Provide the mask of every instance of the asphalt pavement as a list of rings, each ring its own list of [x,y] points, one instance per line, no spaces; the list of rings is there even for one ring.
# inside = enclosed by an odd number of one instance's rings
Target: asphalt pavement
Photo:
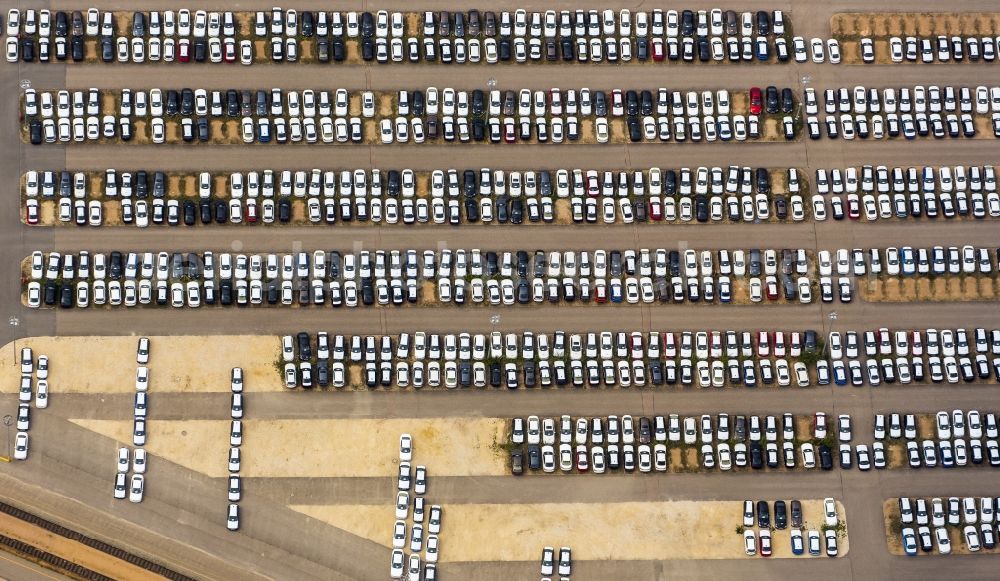
[[[704,249],[762,246],[818,248],[953,245],[1000,246],[1000,235],[993,221],[763,224],[666,226],[378,227],[213,227],[194,230],[27,228],[19,222],[18,176],[30,169],[206,170],[484,167],[522,170],[529,167],[614,169],[729,164],[814,169],[871,163],[893,166],[996,163],[998,148],[993,140],[859,142],[828,140],[789,143],[624,145],[408,146],[31,146],[20,143],[17,94],[25,81],[37,89],[146,87],[415,89],[429,86],[485,89],[491,76],[500,88],[606,88],[739,89],[753,85],[826,88],[996,83],[995,69],[986,64],[853,66],[812,65],[568,66],[383,66],[65,65],[0,65],[0,82],[9,97],[0,102],[0,140],[8,154],[0,160],[0,181],[10,190],[1,200],[0,257],[8,274],[0,284],[0,340],[42,335],[281,334],[303,330],[353,333],[410,331],[732,329],[858,329],[876,327],[1000,326],[996,303],[727,306],[692,305],[593,307],[290,309],[31,311],[21,306],[17,264],[33,250],[192,250],[285,252],[298,248],[546,248],[686,247]],[[236,536],[223,530],[225,484],[165,461],[157,462],[143,504],[113,503],[111,463],[117,443],[71,424],[71,418],[126,419],[130,408],[126,396],[53,394],[53,406],[34,416],[30,462],[0,465],[0,499],[202,579],[383,579],[388,569],[389,549],[287,509],[288,503],[388,504],[393,486],[391,479],[249,479],[243,503],[244,527]],[[574,580],[808,577],[815,579],[981,579],[993,577],[993,557],[897,557],[887,554],[880,509],[883,499],[900,495],[996,495],[999,474],[989,468],[921,471],[736,474],[673,474],[664,476],[462,477],[434,479],[435,493],[443,503],[616,502],[649,500],[838,497],[846,507],[851,549],[846,558],[801,560],[580,561],[574,567]],[[520,390],[516,392],[254,393],[253,413],[256,418],[391,418],[683,413],[851,413],[863,434],[877,412],[993,407],[995,387],[898,387],[743,390]],[[786,10],[798,35],[827,37],[832,13],[874,9],[870,2],[836,0],[832,2],[777,2],[757,7]],[[225,418],[226,395],[157,394],[151,420]],[[445,563],[442,579],[505,579],[537,577],[537,563]],[[45,579],[47,574],[0,561],[0,575],[18,579]],[[997,10],[995,1],[965,0],[948,4],[953,11]],[[742,2],[690,0],[685,9],[746,8]],[[517,4],[528,9],[577,9],[576,3],[528,1]],[[355,3],[354,9],[412,10],[411,3]],[[246,0],[226,6],[238,10],[269,9],[273,1]],[[917,12],[941,9],[939,2],[913,0],[905,8]],[[454,0],[428,0],[419,9],[455,9]],[[306,0],[285,7],[330,9],[328,1]],[[62,7],[56,2],[18,1],[19,8]],[[97,8],[130,9],[133,4],[95,0]],[[177,7],[176,2],[144,1],[143,9]],[[593,8],[638,7],[616,0]],[[14,410],[14,397],[3,396],[3,408]],[[445,527],[443,541],[463,533]]]

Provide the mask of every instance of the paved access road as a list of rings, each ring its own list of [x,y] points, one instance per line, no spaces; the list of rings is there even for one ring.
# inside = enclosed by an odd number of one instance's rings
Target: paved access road
[[[708,66],[403,66],[72,65],[0,65],[0,82],[9,97],[0,102],[0,141],[8,153],[0,162],[0,182],[8,189],[0,204],[6,227],[0,230],[1,300],[2,341],[33,335],[286,333],[295,331],[398,332],[406,329],[491,331],[491,309],[453,308],[350,310],[30,311],[20,306],[17,264],[33,250],[146,249],[274,251],[361,246],[371,248],[497,247],[550,249],[683,246],[708,249],[757,246],[818,248],[953,245],[1000,246],[1000,234],[993,223],[816,223],[764,225],[360,228],[209,228],[192,231],[111,229],[30,229],[19,224],[19,196],[13,195],[21,173],[29,169],[239,170],[378,167],[385,169],[575,167],[607,169],[731,164],[816,169],[868,163],[892,165],[996,164],[998,150],[993,141],[846,142],[842,140],[792,143],[462,147],[458,146],[59,146],[33,147],[19,143],[16,92],[22,80],[38,89],[159,87],[410,89],[429,86],[485,89],[491,76],[500,88],[669,87],[676,90],[776,85],[801,89],[804,81],[818,89],[843,86],[977,85],[996,77],[989,65],[832,66],[815,64]],[[141,506],[111,502],[110,468],[116,443],[75,426],[68,418],[122,419],[129,410],[126,398],[102,394],[58,397],[49,409],[34,416],[30,462],[0,465],[0,496],[49,518],[152,558],[200,579],[385,579],[389,550],[289,510],[290,503],[387,503],[392,496],[390,479],[258,479],[247,482],[242,534],[224,532],[224,483],[164,462],[157,462]],[[881,500],[894,495],[995,495],[1000,479],[994,470],[955,470],[781,474],[688,474],[646,478],[633,476],[435,478],[433,491],[444,503],[776,498],[836,496],[846,503],[851,539],[851,553],[844,559],[620,562],[578,562],[573,579],[692,579],[729,576],[763,579],[804,574],[816,579],[912,579],[946,575],[956,580],[995,577],[992,557],[889,557],[882,537]],[[560,391],[457,393],[254,394],[253,415],[258,418],[492,416],[543,414],[807,412],[851,413],[863,433],[875,411],[995,408],[994,388],[983,386],[738,391]],[[497,330],[830,328],[830,307],[789,305],[715,308],[703,304],[582,309],[546,307],[501,309]],[[836,328],[931,326],[1000,326],[1000,310],[993,304],[878,305],[837,305]],[[873,9],[871,2],[836,0],[825,3],[772,2],[751,7],[784,10],[803,37],[827,37],[831,13]],[[225,396],[157,394],[151,419],[223,417]],[[535,562],[443,565],[444,578],[489,579],[532,578],[539,571]],[[393,1],[364,7],[391,10],[467,8],[450,0],[430,0],[418,6]],[[691,0],[678,9],[746,8],[744,2]],[[948,5],[956,11],[995,10],[995,2],[963,0]],[[576,4],[528,1],[517,4],[528,9],[576,9]],[[231,6],[240,10],[269,9],[274,2],[247,0]],[[918,12],[941,9],[937,2],[913,0],[905,8]],[[305,0],[285,7],[330,9],[329,3]],[[63,7],[58,3],[23,0],[19,8]],[[1,562],[0,573],[15,578],[45,578],[28,572],[13,573]],[[143,2],[143,8],[178,8],[175,2]],[[593,8],[637,8],[617,0]],[[125,7],[121,3],[93,0],[99,9]],[[13,410],[14,398],[5,395],[3,408]],[[462,532],[446,528],[442,542]]]

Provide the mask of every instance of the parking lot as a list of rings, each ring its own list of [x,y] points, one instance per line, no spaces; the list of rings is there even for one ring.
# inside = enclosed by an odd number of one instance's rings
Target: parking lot
[[[928,17],[940,5],[916,0],[905,17],[848,1],[805,7],[786,2],[751,7],[785,14],[785,33],[744,34],[740,3],[694,1],[683,10],[736,10],[735,31],[707,29],[704,53],[696,35],[640,47],[636,8],[617,3],[580,8],[612,11],[612,28],[583,33],[568,62],[558,12],[578,7],[531,2],[511,7],[527,9],[524,37],[508,46],[485,34],[487,8],[437,0],[420,6],[370,5],[366,10],[402,10],[403,36],[390,17],[387,34],[367,47],[362,34],[323,47],[303,30],[303,11],[331,9],[310,0],[297,5],[299,32],[294,63],[285,33],[254,35],[254,10],[271,17],[272,4],[242,3],[233,42],[190,43],[190,62],[163,62],[168,43],[133,42],[132,13],[119,12],[110,62],[102,62],[100,35],[87,32],[81,62],[39,61],[41,45],[33,32],[33,62],[3,63],[2,141],[10,153],[0,167],[9,194],[0,206],[11,227],[0,233],[6,313],[0,362],[3,414],[18,414],[20,351],[26,346],[49,357],[48,407],[31,410],[29,459],[0,465],[5,501],[200,579],[385,579],[390,563],[399,433],[414,434],[416,462],[430,470],[429,501],[445,508],[438,578],[537,578],[541,547],[573,547],[573,579],[809,576],[818,579],[984,578],[993,568],[990,548],[966,555],[963,526],[948,524],[955,555],[904,555],[896,499],[995,497],[990,435],[983,437],[984,463],[974,466],[976,436],[943,436],[934,419],[939,410],[992,410],[994,352],[977,348],[972,329],[997,330],[997,209],[992,100],[994,66],[979,38],[996,34],[982,3],[960,1],[947,8],[970,15]],[[669,447],[667,470],[572,470],[511,475],[510,418],[702,417],[795,415],[795,450],[814,438],[807,419],[850,415],[855,431],[847,470],[833,442],[833,469],[704,467],[700,445]],[[395,350],[402,334],[493,336],[538,336],[610,334],[683,333],[746,333],[815,331],[821,340],[884,327],[890,330],[969,329],[970,354],[941,355],[936,382],[931,353],[848,355],[823,384],[813,360],[794,355],[602,353],[581,356],[578,387],[571,355],[418,357],[413,353],[330,363],[332,386],[302,386],[303,362],[319,382],[320,357],[294,355],[295,386],[288,387],[281,337],[324,331],[332,336],[391,337]],[[807,530],[822,531],[822,498],[835,497],[844,526],[837,558],[792,555],[787,529],[773,530],[773,558],[745,554],[741,502],[802,499]],[[115,454],[134,440],[135,345],[138,336],[151,337],[146,489],[141,503],[112,501]],[[238,532],[224,528],[233,367],[243,368],[246,393]],[[871,446],[876,415],[916,417],[921,468],[907,467],[909,437],[885,439],[888,469],[858,470],[858,445]],[[183,88],[206,91],[208,114],[164,115],[162,145],[155,142],[155,111],[137,111],[135,97],[184,100]],[[422,11],[480,9],[483,33],[424,32]],[[752,107],[749,87],[776,87],[777,112],[760,114],[761,139],[738,139]],[[332,254],[385,258],[384,277],[330,275]],[[78,257],[89,252],[91,272],[32,273],[33,252]],[[970,90],[971,108],[934,111],[932,86]],[[635,251],[635,271],[597,273],[598,252]],[[265,276],[218,276],[220,256],[258,260]],[[887,100],[928,87],[929,111],[888,111]],[[24,116],[26,90],[51,94],[57,113]],[[122,253],[123,276],[97,278],[92,259]],[[73,92],[106,91],[97,113],[73,110]],[[252,91],[250,111],[227,115],[228,90]],[[774,270],[750,274],[751,250],[775,250]],[[281,90],[284,109],[257,112],[257,91]],[[608,113],[584,112],[584,90],[605,95]],[[657,109],[662,85],[694,107]],[[972,456],[969,465],[943,470],[944,456],[960,447]],[[336,106],[339,88],[349,93],[347,111],[323,113],[323,90]],[[551,61],[544,11],[556,10]],[[795,52],[800,35],[811,52],[818,39],[824,59]],[[292,111],[290,92],[307,107],[307,89],[318,111]],[[283,256],[308,275],[282,279]],[[454,120],[444,120],[447,87],[456,92]],[[440,120],[426,110],[433,86],[441,99]],[[787,86],[795,98],[791,112],[781,112],[780,93]],[[676,364],[676,384],[654,384],[670,364]],[[832,65],[828,39],[838,39],[844,60]],[[631,32],[618,31],[620,9],[631,9]],[[874,64],[864,64],[863,38],[873,38]],[[58,114],[59,91],[68,91],[69,116]],[[244,40],[251,41],[252,65],[240,65]],[[770,188],[760,188],[756,168],[770,169]],[[325,252],[326,270],[313,276],[317,250]],[[796,363],[806,361],[807,386],[797,383]],[[442,382],[416,386],[436,366]],[[131,141],[123,142],[121,116],[130,118]],[[122,89],[130,89],[132,112],[122,112]],[[735,250],[746,252],[744,273],[735,267]],[[722,113],[719,90],[727,90],[731,111]],[[882,272],[874,275],[870,249],[877,249]],[[410,111],[400,110],[400,90],[409,91]],[[532,38],[531,14],[537,10],[541,33]],[[776,373],[773,385],[760,382],[764,367]],[[925,440],[935,452],[936,468],[926,462]],[[491,114],[491,91],[499,91],[499,113]],[[978,110],[979,86],[986,88],[987,108]],[[213,253],[215,272],[205,271],[205,252]],[[786,63],[776,59],[781,44],[792,54]],[[43,144],[31,145],[34,118]],[[156,1],[143,10],[179,9]],[[5,561],[0,576],[20,578]],[[746,384],[748,362],[758,384]]]

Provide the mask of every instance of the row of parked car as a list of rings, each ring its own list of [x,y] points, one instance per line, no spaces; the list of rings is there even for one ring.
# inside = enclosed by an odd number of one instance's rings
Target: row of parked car
[[[1000,510],[1000,500],[989,497],[975,498],[971,497],[927,498],[899,497],[898,502],[902,547],[906,555],[915,556],[920,552],[929,553],[936,549],[938,554],[945,555],[952,553],[952,534],[957,532],[967,551],[971,553],[996,549],[1000,523],[996,517],[997,510]]]
[[[196,191],[187,193],[200,199],[278,197],[430,198],[489,197],[507,194],[511,197],[614,197],[675,196],[771,193],[773,179],[785,178],[785,190],[791,194],[803,192],[805,180],[796,168],[784,170],[731,165],[727,167],[713,166],[624,170],[568,169],[515,170],[489,169],[439,169],[420,174],[411,169],[382,171],[378,169],[332,170],[267,170],[216,174],[208,172],[173,175],[163,171],[120,171],[110,168],[103,172],[27,171],[24,175],[24,193],[26,197],[125,198],[171,197],[170,180],[195,181]],[[848,168],[843,179],[839,169],[832,170],[828,180],[826,170],[817,170],[818,193],[827,193],[832,178],[834,194],[844,192],[844,179],[850,180],[849,191],[857,191],[856,171]],[[996,192],[995,175],[992,166],[985,166],[985,189]],[[970,182],[972,191],[983,190],[982,172],[973,167]],[[959,177],[956,168],[956,181],[965,189],[965,172]],[[862,185],[864,191],[871,191],[867,179]],[[94,179],[97,183],[96,190],[89,185]],[[220,189],[218,179],[225,181]]]
[[[912,87],[889,87],[881,89],[863,86],[830,88],[823,91],[823,106],[825,114],[845,113],[866,114],[889,113],[965,113],[981,115],[1000,112],[1000,86],[958,86],[919,85]],[[807,88],[803,97],[807,115],[816,115],[819,111],[816,89]]]
[[[958,409],[950,412],[941,410],[934,415],[934,433],[922,435],[924,439],[918,439],[918,432],[911,414],[904,415],[902,424],[900,413],[889,414],[888,422],[883,414],[876,415],[875,430],[876,439],[905,437],[907,461],[910,468],[933,468],[939,465],[945,468],[962,467],[969,464],[978,465],[987,460],[992,467],[1000,466],[1000,446],[997,441],[998,436],[997,417],[994,413],[981,414],[978,410],[965,411]]]
[[[139,276],[140,268],[150,265],[149,271],[167,262],[149,253],[148,261],[138,255],[127,267],[136,269],[133,276],[126,275],[124,283],[114,277],[107,281],[99,274],[93,281],[48,275],[26,282],[27,304],[35,309],[41,305],[85,308],[91,305],[129,306],[152,304],[197,308],[203,301],[208,305],[284,304],[345,306],[402,305],[435,300],[427,296],[416,273],[372,277],[368,255],[361,251],[362,273],[358,281],[355,261],[345,260],[345,281],[338,276],[308,278],[309,270],[300,279],[264,277],[264,256],[237,256],[236,278],[231,278],[233,261],[220,263],[221,275],[217,284],[213,269],[202,277],[199,263],[181,254],[182,271],[171,280]],[[491,264],[483,274],[452,278],[441,272],[431,288],[439,303],[508,305],[550,302],[618,303],[691,302],[732,302],[734,280],[728,275],[682,277],[679,273],[670,277],[630,276],[591,277],[587,275],[557,277],[544,275],[529,280],[528,273],[505,276]],[[783,292],[786,301],[812,302],[811,280],[806,276],[785,275],[751,276],[748,282],[750,301],[778,301]],[[823,300],[834,301],[832,280],[820,280]],[[845,277],[840,283],[841,301],[851,301],[851,282]],[[415,271],[417,265],[407,264],[408,271]],[[208,268],[215,269],[211,259]]]
[[[686,60],[769,61],[773,53],[781,63],[789,59],[788,41],[783,37],[786,20],[782,13],[690,10],[640,12],[603,10],[528,12],[522,9],[511,11],[426,12],[416,15],[399,12],[313,12],[275,7],[270,11],[253,12],[253,36],[267,39],[270,59],[275,62],[295,62],[301,51],[300,41],[314,43],[317,62],[344,61],[352,44],[363,60],[381,63],[431,61],[450,63],[563,61],[573,62]],[[99,37],[98,55],[103,62],[114,62],[117,44],[118,62],[168,61],[234,62],[237,42],[244,65],[254,61],[250,31],[242,31],[237,13],[179,10],[136,12],[120,26],[114,14],[91,9],[85,13],[56,11],[56,41],[65,40],[71,20],[75,62],[83,59],[83,40],[88,36]],[[27,10],[22,31],[19,13],[8,13],[8,61],[16,62],[20,48],[23,61],[34,61],[34,50],[48,45],[52,16],[49,10]],[[421,18],[422,29],[406,31],[408,17]],[[249,56],[242,58],[243,46],[249,47]]]
[[[414,451],[414,438],[407,432],[399,437],[399,467],[395,503],[395,520],[392,532],[392,548],[390,570],[391,579],[400,579],[406,573],[409,579],[420,580],[422,571],[424,580],[436,578],[436,570],[440,548],[439,539],[442,511],[439,505],[431,505],[426,530],[424,525],[427,485],[427,469],[422,465],[412,466]],[[407,534],[407,519],[412,520]],[[408,559],[405,552],[408,549],[411,553]],[[423,552],[423,566],[421,566],[421,552]],[[414,498],[411,504],[411,491]]]
[[[430,282],[439,303],[509,305],[547,302],[641,303],[699,301],[730,303],[738,283],[752,302],[785,300],[807,304],[813,301],[813,258],[804,249],[711,251],[649,249],[553,253],[518,251],[411,251],[361,251],[355,255],[321,251],[282,255],[219,254],[217,287],[215,253],[114,253],[94,255],[94,276],[90,277],[90,253],[83,254],[81,271],[73,254],[50,253],[48,259],[40,252],[31,255],[31,279],[25,283],[30,306],[73,305],[74,292],[79,307],[89,306],[92,289],[99,304],[135,306],[136,294],[143,305],[153,301],[154,286],[157,304],[198,307],[203,299],[208,304],[232,304],[234,291],[237,304],[284,304],[348,306],[417,303],[425,292],[419,282]],[[921,253],[909,248],[884,250],[887,274],[911,275],[917,261],[930,256],[934,275],[992,274],[994,266],[988,249],[936,247]],[[850,276],[880,275],[883,271],[881,249],[838,249],[835,255],[823,250],[815,260],[820,298],[824,302],[835,301],[833,271],[837,269],[836,287],[841,303],[854,300]]]
[[[484,387],[589,386],[695,385],[707,387],[774,385],[806,387],[813,377],[818,385],[880,385],[886,383],[984,381],[992,378],[1000,382],[1000,331],[979,329],[896,331],[894,340],[888,329],[865,331],[831,332],[825,348],[829,357],[809,366],[797,359],[820,348],[815,332],[751,331],[615,332],[568,334],[559,331],[551,335],[531,333],[452,334],[404,333],[397,336],[352,336],[317,333],[315,351],[309,333],[282,337],[285,387],[344,387],[349,381],[348,368],[357,365],[365,386],[434,387]],[[906,438],[916,438],[915,415],[890,417],[890,438],[905,425]],[[876,439],[884,439],[885,417],[876,422]],[[970,350],[970,333],[974,337],[975,351]],[[995,418],[985,418],[988,430]]]
[[[853,88],[826,89],[823,94],[825,117],[819,118],[819,105],[816,89],[805,89],[804,101],[807,127],[811,139],[820,139],[824,125],[828,137],[849,139],[873,137],[877,139],[902,136],[909,139],[931,135],[937,138],[950,137],[972,137],[976,136],[975,115],[992,115],[993,120],[1000,117],[1000,87],[992,86],[962,87],[930,85],[926,87],[920,85],[913,87],[876,89],[857,86]]]
[[[945,35],[927,36],[893,36],[888,39],[889,54],[892,62],[919,62],[924,63],[945,62],[994,62],[1000,49],[1000,37],[980,36]]]
[[[931,166],[909,168],[865,165],[860,168],[817,168],[815,177],[814,212],[816,219],[825,219],[827,205],[831,211],[834,219],[860,219],[863,215],[866,220],[919,218],[925,215],[932,219],[942,215],[947,218],[971,216],[978,219],[1000,216],[1000,195],[997,191],[995,168],[991,165],[966,167],[962,166],[936,168]]]
[[[803,535],[805,526],[802,503],[796,499],[787,504],[783,499],[774,501],[774,522],[772,523],[769,502],[765,500],[754,501],[746,499],[743,504],[743,535],[744,551],[747,556],[759,555],[763,557],[772,556],[772,529],[781,530],[789,529],[789,516],[791,520],[791,527],[789,531],[792,554],[801,555],[808,551],[811,556],[819,556],[821,552],[821,539],[820,530],[810,529]],[[835,500],[827,497],[823,502],[824,518],[823,537],[826,541],[826,555],[835,558],[838,554],[838,539],[836,528],[839,522],[839,517]],[[754,531],[754,526],[758,527],[760,531]]]
[[[511,472],[517,476],[524,472],[524,451],[519,445],[527,444],[527,468],[533,472],[555,473],[557,468],[563,473],[591,471],[598,474],[611,471],[667,472],[671,447],[693,447],[698,453],[699,464],[703,469],[729,471],[734,468],[771,469],[821,468],[828,471],[833,468],[832,452],[826,443],[814,444],[809,437],[796,439],[796,420],[791,412],[778,416],[735,415],[720,413],[716,422],[710,414],[682,418],[679,414],[633,419],[630,415],[601,417],[572,419],[568,414],[561,417],[557,426],[555,419],[530,416],[525,424],[521,418],[512,419],[511,440],[515,447],[511,452]],[[851,468],[851,446],[852,428],[850,415],[842,414],[837,417],[836,437],[841,441],[841,468]],[[821,412],[814,415],[815,440],[826,439],[826,414]],[[858,445],[859,465],[868,452],[867,445]],[[884,445],[882,449],[881,468],[885,467]]]
[[[444,88],[440,97],[436,88],[411,93],[401,90],[395,101],[397,116],[378,119],[379,137],[384,143],[432,140],[440,136],[443,140],[509,142],[536,139],[541,142],[576,141],[582,136],[581,120],[595,116],[595,139],[603,143],[610,139],[608,116],[625,117],[630,140],[742,140],[760,137],[760,114],[791,113],[794,109],[793,91],[772,86],[765,89],[750,88],[750,117],[739,114],[730,118],[729,91],[679,92],[660,88],[655,99],[649,90],[578,91],[559,91],[521,91],[518,98],[513,91],[467,92]],[[337,90],[332,104],[328,91],[303,91],[302,100],[294,90],[285,97],[280,89],[258,90],[254,102],[249,91],[168,90],[134,91],[124,88],[116,99],[120,104],[117,118],[107,110],[102,118],[98,90],[54,93],[26,90],[24,106],[31,142],[78,141],[132,137],[134,117],[149,117],[150,138],[158,144],[166,139],[166,116],[180,115],[180,137],[186,141],[211,139],[209,117],[240,115],[240,136],[245,143],[274,141],[341,142],[364,140],[362,118],[349,116],[349,93],[344,89]],[[361,94],[362,117],[375,117],[379,96],[367,90]],[[785,127],[785,133],[794,137],[794,127]],[[286,99],[288,116],[284,115]]]
[[[981,328],[970,330],[933,329],[893,332],[883,329],[864,331],[830,332],[827,346],[830,356],[829,371],[835,384],[861,386],[866,384],[876,386],[882,383],[921,383],[929,379],[934,383],[950,383],[1000,380],[1000,331]],[[817,365],[817,374],[822,377],[827,363],[821,360]],[[970,341],[970,334],[975,338]]]
[[[650,34],[657,37],[784,35],[787,21],[782,11],[735,12],[718,9],[706,10],[630,11],[592,10],[529,12],[524,9],[496,12],[472,9],[467,12],[429,11],[418,14],[380,10],[376,12],[316,12],[274,7],[270,10],[248,13],[228,11],[221,12],[185,9],[131,13],[131,17],[91,8],[84,12],[25,9],[23,24],[20,9],[8,10],[5,30],[8,36],[65,36],[69,34],[108,37],[123,33],[136,37],[155,36],[209,38],[224,36],[250,36],[250,31],[241,30],[241,17],[252,18],[253,35],[260,38],[271,36],[303,37],[324,36],[355,38],[402,38],[407,35],[406,22],[409,16],[418,16],[423,24],[420,31],[424,37],[537,37],[554,38],[578,36],[606,37],[643,37]]]
[[[49,359],[47,355],[38,355],[37,362],[32,347],[23,347],[19,353],[21,379],[19,389],[17,418],[13,460],[26,460],[29,452],[29,433],[31,422],[31,404],[33,400],[36,408],[43,409],[48,406],[48,391]],[[32,379],[36,381],[36,392],[32,393]]]
[[[113,497],[118,500],[128,498],[130,502],[139,503],[143,500],[145,486],[145,477],[148,464],[148,457],[145,449],[146,439],[146,423],[148,418],[149,404],[148,393],[150,378],[148,365],[151,354],[151,340],[147,337],[139,337],[136,349],[136,359],[135,392],[133,402],[133,442],[134,450],[126,446],[118,447]],[[133,475],[129,479],[130,468]]]
[[[228,496],[227,529],[231,531],[238,531],[240,524],[240,509],[239,502],[242,498],[242,482],[240,474],[241,460],[241,447],[243,435],[243,420],[245,413],[245,402],[244,375],[242,367],[233,367],[231,371],[231,414],[230,447],[228,459],[228,479],[227,492]]]
[[[901,136],[908,140],[930,136],[936,139],[951,138],[975,138],[977,134],[975,120],[972,114],[967,113],[957,114],[923,113],[898,115],[894,113],[872,115],[843,113],[839,115],[826,115],[822,120],[817,116],[807,116],[805,125],[810,138],[814,140],[822,138],[825,126],[827,138],[834,139],[839,137],[848,140],[872,138],[876,139],[897,138]],[[1000,113],[993,113],[991,119],[994,136],[1000,138]]]

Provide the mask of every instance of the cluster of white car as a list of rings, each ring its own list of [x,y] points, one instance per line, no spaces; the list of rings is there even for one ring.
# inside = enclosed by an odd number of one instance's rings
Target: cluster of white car
[[[569,581],[572,569],[572,553],[570,547],[561,547],[559,551],[558,561],[556,561],[555,551],[553,547],[545,546],[542,550],[540,566],[540,571],[543,576],[551,575],[555,574],[557,569],[560,576],[560,581]],[[550,581],[550,577],[543,577],[543,581]]]
[[[29,433],[31,421],[31,404],[34,399],[35,408],[42,409],[48,407],[48,388],[49,360],[47,355],[39,355],[36,362],[33,351],[30,347],[23,347],[20,352],[20,383],[18,395],[18,411],[16,421],[17,432],[15,436],[14,455],[14,460],[27,460],[29,448]],[[33,378],[37,381],[34,394],[32,384]]]
[[[934,383],[968,383],[978,381],[1000,381],[1000,330],[980,328],[968,330],[962,328],[956,329],[897,330],[892,332],[885,327],[878,330],[830,332],[828,345],[833,382],[838,385],[877,386],[883,383],[921,383],[929,379]],[[817,367],[826,367],[826,361],[819,361]],[[816,369],[820,375],[826,372]]]
[[[243,431],[244,401],[244,376],[242,368],[234,367],[231,371],[231,414],[230,447],[228,459],[228,498],[227,529],[231,531],[239,530],[240,523],[240,512],[238,503],[242,496],[242,483],[240,475],[241,457],[241,448]]]
[[[135,378],[135,390],[133,412],[133,441],[134,451],[127,447],[119,447],[118,452],[114,491],[114,498],[119,499],[129,498],[130,502],[137,503],[142,501],[144,493],[144,483],[148,457],[145,448],[147,430],[146,425],[148,410],[148,392],[150,376],[148,366],[151,350],[151,343],[149,337],[140,337],[137,344],[136,354],[137,368]],[[128,473],[131,466],[132,475],[129,481]]]
[[[897,413],[890,414],[887,421],[884,414],[876,415],[875,436],[877,440],[902,437],[906,439],[907,463],[912,468],[932,468],[940,466],[944,468],[963,467],[970,464],[979,465],[986,461],[993,467],[1000,467],[1000,446],[998,439],[997,415],[993,413],[982,414],[976,410],[938,411],[934,417],[935,432],[920,439],[912,414],[901,415]]]
[[[813,201],[813,215],[818,220],[826,220],[828,205],[835,219],[859,219],[863,216],[865,220],[918,218],[925,215],[931,219],[941,215],[947,218],[971,216],[975,218],[1000,217],[1000,194],[997,190],[996,174],[993,166],[896,167],[866,165],[861,167],[817,169]]]
[[[399,467],[395,505],[395,520],[392,533],[392,550],[390,562],[390,578],[395,579],[402,579],[405,573],[410,581],[433,581],[436,577],[436,569],[439,556],[439,537],[441,526],[442,510],[439,505],[430,505],[426,529],[424,525],[425,517],[425,496],[427,489],[427,474],[425,466],[417,465],[411,474],[414,446],[413,437],[409,433],[400,434],[399,445]],[[407,520],[412,514],[412,522],[409,535],[407,535]],[[407,558],[405,551],[407,545],[411,555]],[[423,552],[424,564],[422,568],[420,552]],[[411,491],[413,496],[411,513]]]
[[[991,550],[997,546],[997,536],[1000,532],[1000,519],[996,516],[1000,507],[1000,498],[982,497],[978,499],[973,497],[951,497],[944,499],[937,497],[929,499],[902,497],[898,499],[899,522],[902,526],[901,535],[903,549],[906,555],[915,556],[920,552],[929,553],[936,549],[939,555],[952,554],[951,531],[957,531],[968,552],[975,553],[984,549]]]
[[[821,277],[828,276],[832,274],[862,276],[869,274],[873,275],[902,276],[927,275],[939,276],[965,274],[979,274],[988,275],[994,273],[995,269],[989,249],[968,245],[960,247],[937,246],[930,248],[916,248],[905,246],[900,248],[870,249],[868,253],[860,249],[838,249],[834,252],[822,250],[817,254],[818,270]],[[884,255],[884,270],[882,259]]]
[[[852,140],[856,137],[881,139],[902,136],[909,140],[917,137],[952,138],[962,137],[971,138],[976,136],[975,115],[992,115],[995,134],[1000,128],[1000,87],[994,86],[960,87],[931,85],[926,87],[919,85],[914,87],[876,89],[859,86],[852,88],[825,89],[823,97],[824,119],[819,117],[820,106],[815,89],[806,88],[804,100],[807,130],[812,139],[821,139],[825,125],[827,137]]]
[[[889,38],[888,42],[891,60],[896,63],[905,61],[927,63],[940,62],[961,62],[967,60],[971,62],[994,62],[1000,49],[1000,37],[949,36],[939,34],[935,37],[906,36],[902,37],[894,36]]]
[[[820,64],[825,62],[828,57],[831,64],[839,64],[842,58],[839,41],[835,39],[827,39],[824,44],[823,40],[819,38],[812,38],[807,46],[805,39],[800,36],[795,36],[792,40],[794,58],[796,62],[803,63],[811,59],[813,63]]]
[[[24,119],[29,120],[29,126],[36,126],[40,134],[30,136],[33,144],[40,138],[47,143],[62,142],[81,142],[115,138],[116,134],[126,141],[130,140],[133,134],[132,120],[127,115],[115,116],[108,111],[102,116],[102,108],[100,91],[94,88],[74,91],[63,90],[55,91],[38,91],[25,88],[23,104]]]

